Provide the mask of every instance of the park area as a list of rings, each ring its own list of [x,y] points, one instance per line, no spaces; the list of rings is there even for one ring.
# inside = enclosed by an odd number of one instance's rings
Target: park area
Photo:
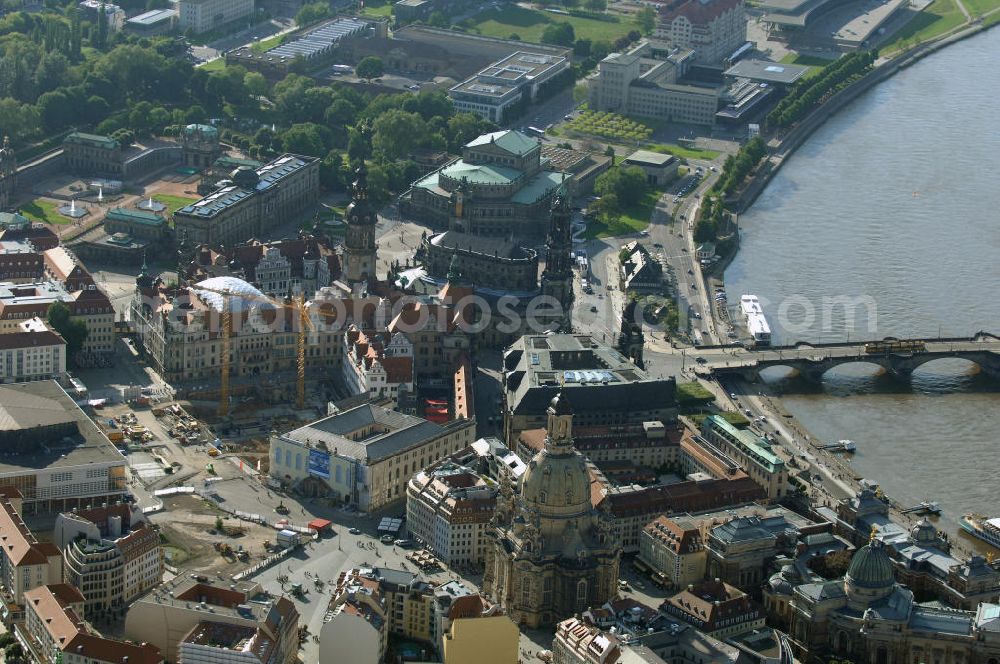
[[[648,227],[653,209],[660,195],[659,191],[649,191],[643,196],[629,204],[622,204],[617,216],[598,216],[588,221],[586,235],[588,239],[607,237],[616,237],[638,233]]]
[[[49,200],[40,198],[36,198],[30,202],[20,206],[19,210],[22,215],[33,222],[54,225],[71,224],[74,220],[57,212],[59,204]]]
[[[965,23],[965,18],[954,0],[934,0],[931,4],[917,14],[904,26],[887,40],[880,48],[880,52],[885,55],[911,48],[922,42],[938,37],[952,30]]]
[[[152,196],[153,200],[167,206],[166,212],[171,215],[178,210],[199,200],[193,197],[177,196],[179,195],[157,193]]]
[[[523,42],[540,42],[545,28],[554,23],[567,23],[572,26],[575,38],[612,42],[627,35],[630,31],[639,29],[635,22],[623,20],[616,16],[604,15],[600,19],[568,14],[559,14],[512,5],[501,8],[489,9],[478,14],[471,19],[474,29],[484,36],[507,39],[514,35]]]
[[[647,140],[651,137],[654,128],[646,123],[614,113],[608,112],[586,110],[565,125],[565,129],[595,136],[619,143],[636,143]]]

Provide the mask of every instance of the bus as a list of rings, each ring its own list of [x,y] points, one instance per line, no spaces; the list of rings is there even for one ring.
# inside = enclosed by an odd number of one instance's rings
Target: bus
[[[526,128],[528,133],[534,134],[540,137],[545,137],[545,130],[537,127],[530,126]]]

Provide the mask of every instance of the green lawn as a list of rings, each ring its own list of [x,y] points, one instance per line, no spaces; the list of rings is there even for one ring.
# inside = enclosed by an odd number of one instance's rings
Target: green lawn
[[[601,237],[614,237],[636,233],[646,229],[649,225],[650,217],[656,202],[662,192],[656,191],[649,191],[644,198],[623,210],[622,214],[616,222],[608,224],[598,219],[593,219],[588,222],[586,237],[590,239]]]
[[[1000,0],[963,0],[963,3],[968,11],[975,16],[979,16],[997,8],[1000,7]]]
[[[715,400],[714,395],[698,381],[676,383],[677,401],[683,405],[700,404],[706,404]]]
[[[366,16],[378,18],[385,17],[390,17],[392,14],[392,2],[384,2],[383,4],[379,4],[376,2],[366,2],[361,14]]]
[[[74,220],[59,213],[57,208],[63,203],[55,203],[51,201],[40,199],[36,199],[25,205],[20,207],[21,214],[34,222],[38,222],[55,225],[71,224]]]
[[[704,149],[690,148],[673,144],[657,144],[647,148],[653,151],[667,154],[671,154],[680,158],[692,159],[715,160],[721,153],[717,151]]]
[[[789,53],[779,61],[785,64],[795,64],[809,67],[809,69],[803,78],[808,79],[817,76],[823,69],[827,65],[835,61],[835,59],[828,59],[812,56],[803,55],[795,53]]]
[[[886,54],[908,48],[916,44],[939,36],[957,27],[965,22],[965,18],[953,0],[935,0],[929,6],[920,12],[908,23],[888,39],[880,49],[881,53]]]
[[[154,201],[161,203],[167,206],[167,212],[171,215],[178,210],[200,199],[195,198],[165,194],[154,194],[152,197]]]
[[[600,20],[528,9],[516,6],[499,9],[491,9],[478,14],[471,19],[480,33],[485,36],[507,38],[515,32],[523,42],[540,42],[543,31],[551,23],[564,22],[572,25],[576,39],[602,40],[612,42],[638,27],[636,23],[618,20],[616,16],[611,20]]]
[[[257,53],[263,53],[283,43],[288,34],[280,34],[255,42],[251,46],[251,50]]]
[[[225,69],[226,65],[225,61],[223,57],[220,57],[208,62],[198,65],[199,68],[208,71],[220,71]]]

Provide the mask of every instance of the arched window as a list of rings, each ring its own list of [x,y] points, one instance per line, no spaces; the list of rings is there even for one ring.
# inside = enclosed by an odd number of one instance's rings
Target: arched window
[[[585,609],[588,595],[588,585],[586,579],[580,579],[577,584],[576,591],[576,604],[579,609]]]
[[[547,494],[545,491],[541,491],[539,495],[539,502],[544,505],[547,501]]]
[[[274,460],[276,464],[280,464],[281,462],[281,452],[280,448],[276,448],[275,451],[274,456]]]
[[[301,467],[301,455],[302,454],[298,453],[295,456],[295,469],[300,471]]]
[[[342,481],[342,467],[338,465],[335,469],[335,479],[336,483],[341,483]]]
[[[290,450],[285,450],[285,461],[284,465],[288,467],[290,467],[292,462],[291,461],[291,454]]]

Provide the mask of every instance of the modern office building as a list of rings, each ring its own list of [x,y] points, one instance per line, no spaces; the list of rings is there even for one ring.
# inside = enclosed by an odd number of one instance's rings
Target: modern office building
[[[248,167],[236,169],[231,180],[207,196],[176,211],[173,215],[176,235],[192,246],[204,244],[214,247],[220,245],[233,246],[264,234],[265,228],[291,221],[310,211],[317,199],[319,184],[319,160],[313,157],[285,154],[255,170]]]
[[[589,104],[591,109],[611,112],[669,122],[712,126],[725,89],[722,84],[703,84],[687,76],[696,58],[691,50],[676,51],[661,43],[643,40],[625,53],[611,53],[600,62],[597,71],[589,78]]]
[[[64,580],[79,590],[85,596],[84,613],[88,618],[121,616],[134,600],[162,582],[164,571],[164,559],[159,538],[159,531],[133,515],[129,504],[120,504],[60,514],[56,522],[56,533],[64,558]]]
[[[440,228],[476,235],[499,236],[543,236],[548,229],[549,213],[555,193],[569,181],[570,174],[550,169],[548,161],[541,159],[541,142],[515,130],[503,130],[478,137],[464,146],[461,158],[416,181],[405,195],[402,204],[406,213]]]
[[[561,74],[570,70],[570,60],[564,57],[548,54],[518,51],[484,69],[475,75],[450,89],[449,94],[457,112],[470,112],[499,125],[506,120],[508,110],[523,99],[533,101],[543,87]]]
[[[220,28],[228,24],[241,19],[249,19],[254,12],[254,0],[179,0],[177,4],[178,16],[178,27],[183,32],[189,31],[195,34],[199,34]]]
[[[272,479],[310,495],[329,496],[354,505],[363,511],[373,511],[406,499],[407,483],[412,475],[435,460],[467,447],[475,438],[475,419],[460,419],[442,425],[377,406],[368,404],[335,414],[289,432],[271,437],[270,447]]]
[[[672,0],[661,9],[654,35],[655,39],[662,40],[670,49],[693,50],[697,64],[720,66],[747,41],[747,19],[744,0]]]
[[[654,421],[670,424],[676,421],[677,411],[675,382],[673,378],[654,378],[608,344],[586,335],[562,334],[536,334],[523,336],[505,351],[503,359],[503,396],[504,438],[513,447],[522,432],[545,426],[545,409],[553,397],[561,391],[573,404],[575,425],[585,431],[592,426],[610,426],[624,428]]]
[[[126,490],[125,458],[56,381],[36,381],[0,386],[0,445],[6,453],[0,466],[0,486],[13,486],[22,494],[24,514],[60,512],[121,500]]]

